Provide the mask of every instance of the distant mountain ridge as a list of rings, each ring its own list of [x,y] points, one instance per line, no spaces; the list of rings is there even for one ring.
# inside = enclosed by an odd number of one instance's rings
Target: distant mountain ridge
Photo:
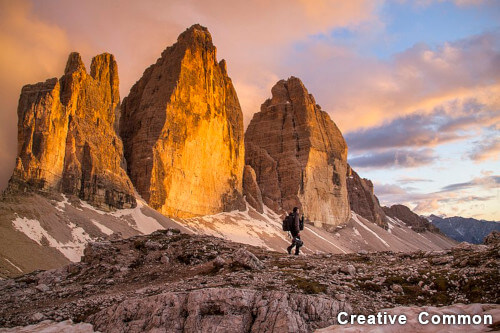
[[[462,243],[463,241],[475,244],[481,244],[486,236],[494,230],[500,231],[500,221],[493,221],[479,220],[472,218],[467,218],[455,216],[455,217],[442,218],[435,215],[431,215],[427,218],[432,224],[438,228],[447,236]]]

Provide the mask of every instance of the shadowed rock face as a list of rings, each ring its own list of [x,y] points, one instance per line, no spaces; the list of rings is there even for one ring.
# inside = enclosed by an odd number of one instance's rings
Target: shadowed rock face
[[[287,80],[281,80],[272,89],[272,98],[262,104],[261,111],[255,114],[247,129],[245,136],[245,145],[246,151],[245,162],[255,170],[257,181],[261,190],[264,204],[276,211],[284,210],[289,211],[295,206],[301,207],[307,218],[312,221],[334,225],[345,222],[349,216],[349,209],[346,180],[347,162],[347,146],[342,134],[326,112],[322,111],[299,79],[292,77]]]
[[[242,178],[244,162],[243,117],[237,96],[227,72],[225,61],[217,62],[215,46],[207,29],[195,24],[179,36],[177,43],[167,48],[156,62],[145,71],[142,77],[132,88],[128,97],[123,101],[120,131],[124,144],[129,176],[140,194],[152,207],[167,215],[183,217],[210,214],[241,207]]]
[[[251,166],[245,164],[243,175],[243,193],[245,196],[246,201],[260,213],[264,213],[263,206],[262,195],[259,187],[257,183],[256,178],[255,172]]]
[[[373,184],[370,180],[360,177],[348,164],[347,175],[347,183],[349,199],[349,203],[351,210],[382,227],[386,230],[388,226],[385,214],[377,198],[374,194]]]
[[[439,229],[433,225],[426,219],[418,215],[409,209],[407,206],[398,204],[390,207],[383,207],[383,210],[387,216],[398,219],[402,221],[407,225],[411,227],[414,231],[419,232],[424,232],[427,230],[434,232],[439,233]]]
[[[27,187],[42,190],[53,190],[75,195],[101,208],[128,208],[137,205],[133,196],[133,187],[123,167],[122,143],[115,131],[115,120],[119,105],[119,85],[117,65],[112,55],[106,53],[93,57],[89,76],[78,53],[72,53],[69,57],[64,74],[59,80],[54,78],[38,84],[24,86],[21,93],[18,109],[18,155],[14,172],[9,184],[9,190],[23,189]]]

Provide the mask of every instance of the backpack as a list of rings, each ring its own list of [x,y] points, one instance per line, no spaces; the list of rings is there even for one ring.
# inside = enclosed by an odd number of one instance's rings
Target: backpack
[[[283,231],[291,231],[293,224],[294,221],[293,214],[290,214],[286,216],[282,223],[282,227]]]

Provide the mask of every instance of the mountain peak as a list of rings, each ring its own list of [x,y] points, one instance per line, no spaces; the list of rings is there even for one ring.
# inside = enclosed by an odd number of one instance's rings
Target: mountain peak
[[[199,24],[194,24],[178,36],[178,43],[185,43],[190,44],[194,43],[201,44],[211,49],[215,48],[213,44],[211,34],[207,28]]]
[[[74,72],[81,71],[85,72],[85,66],[83,62],[79,53],[77,52],[72,52],[68,57],[68,59],[66,65],[64,74],[70,74]]]

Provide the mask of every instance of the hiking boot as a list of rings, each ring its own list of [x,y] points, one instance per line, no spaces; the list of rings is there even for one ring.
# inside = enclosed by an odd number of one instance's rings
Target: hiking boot
[[[288,249],[287,250],[288,254],[292,254],[291,253],[292,248],[290,246],[286,248]]]
[[[299,252],[295,252],[295,255],[298,256],[299,254]]]

